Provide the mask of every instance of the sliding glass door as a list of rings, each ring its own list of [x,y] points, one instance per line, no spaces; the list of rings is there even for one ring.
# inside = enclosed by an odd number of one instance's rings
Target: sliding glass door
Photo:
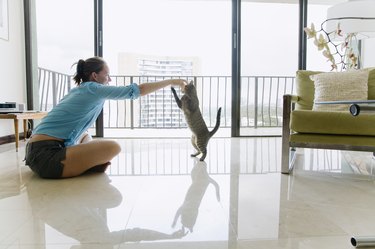
[[[110,65],[113,85],[127,85],[132,82],[139,83],[151,82],[171,78],[182,78],[195,82],[198,92],[202,113],[210,130],[215,125],[218,107],[222,107],[221,133],[230,136],[231,96],[231,1],[203,1],[153,0],[114,0],[103,3],[103,56]],[[153,94],[148,95],[134,101],[107,101],[104,110],[104,136],[187,136],[191,134],[185,128],[186,124],[182,113],[177,106],[168,87]]]
[[[281,1],[241,1],[241,93],[240,116],[240,136],[267,135],[280,135],[282,122],[282,98],[284,94],[294,92],[293,85],[295,72],[298,67],[298,21],[299,19],[298,0],[285,2]]]

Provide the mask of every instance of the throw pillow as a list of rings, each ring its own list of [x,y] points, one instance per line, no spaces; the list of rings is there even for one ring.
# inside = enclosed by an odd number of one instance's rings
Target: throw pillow
[[[352,71],[340,72],[336,72],[322,73],[309,76],[314,81],[315,91],[313,110],[316,111],[347,111],[350,106],[347,104],[334,105],[332,104],[315,104],[316,102],[329,101],[357,100],[368,100],[368,82],[369,70],[350,70]]]

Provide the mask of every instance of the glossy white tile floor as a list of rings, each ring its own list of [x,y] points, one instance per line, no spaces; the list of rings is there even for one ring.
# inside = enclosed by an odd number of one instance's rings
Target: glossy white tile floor
[[[12,143],[0,146],[0,248],[48,249],[109,248],[156,248],[233,249],[252,248],[256,249],[289,248],[298,249],[353,248],[350,242],[351,236],[375,236],[375,208],[374,162],[370,153],[346,152],[315,150],[298,150],[295,172],[290,176],[280,174],[280,138],[217,138],[210,141],[209,152],[205,163],[197,162],[189,156],[192,151],[189,139],[141,139],[117,140],[123,148],[122,152],[112,163],[111,169],[105,174],[92,174],[70,179],[58,180],[45,180],[37,177],[23,164],[24,142],[17,154]]]

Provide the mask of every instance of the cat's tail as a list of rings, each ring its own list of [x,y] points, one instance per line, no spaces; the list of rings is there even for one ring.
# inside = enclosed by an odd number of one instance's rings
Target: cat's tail
[[[217,115],[216,124],[213,130],[208,134],[210,134],[210,138],[211,137],[216,133],[219,128],[221,120],[221,106],[218,110]]]

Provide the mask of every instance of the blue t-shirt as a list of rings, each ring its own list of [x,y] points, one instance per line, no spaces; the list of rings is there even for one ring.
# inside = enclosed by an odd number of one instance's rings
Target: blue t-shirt
[[[126,86],[110,86],[101,84],[94,82],[85,82],[74,88],[55,106],[34,130],[32,134],[42,134],[62,139],[65,141],[65,145],[68,146],[74,145],[80,136],[95,122],[103,107],[105,100],[110,99],[116,100],[121,99],[137,99],[140,95],[139,87],[136,83]]]

